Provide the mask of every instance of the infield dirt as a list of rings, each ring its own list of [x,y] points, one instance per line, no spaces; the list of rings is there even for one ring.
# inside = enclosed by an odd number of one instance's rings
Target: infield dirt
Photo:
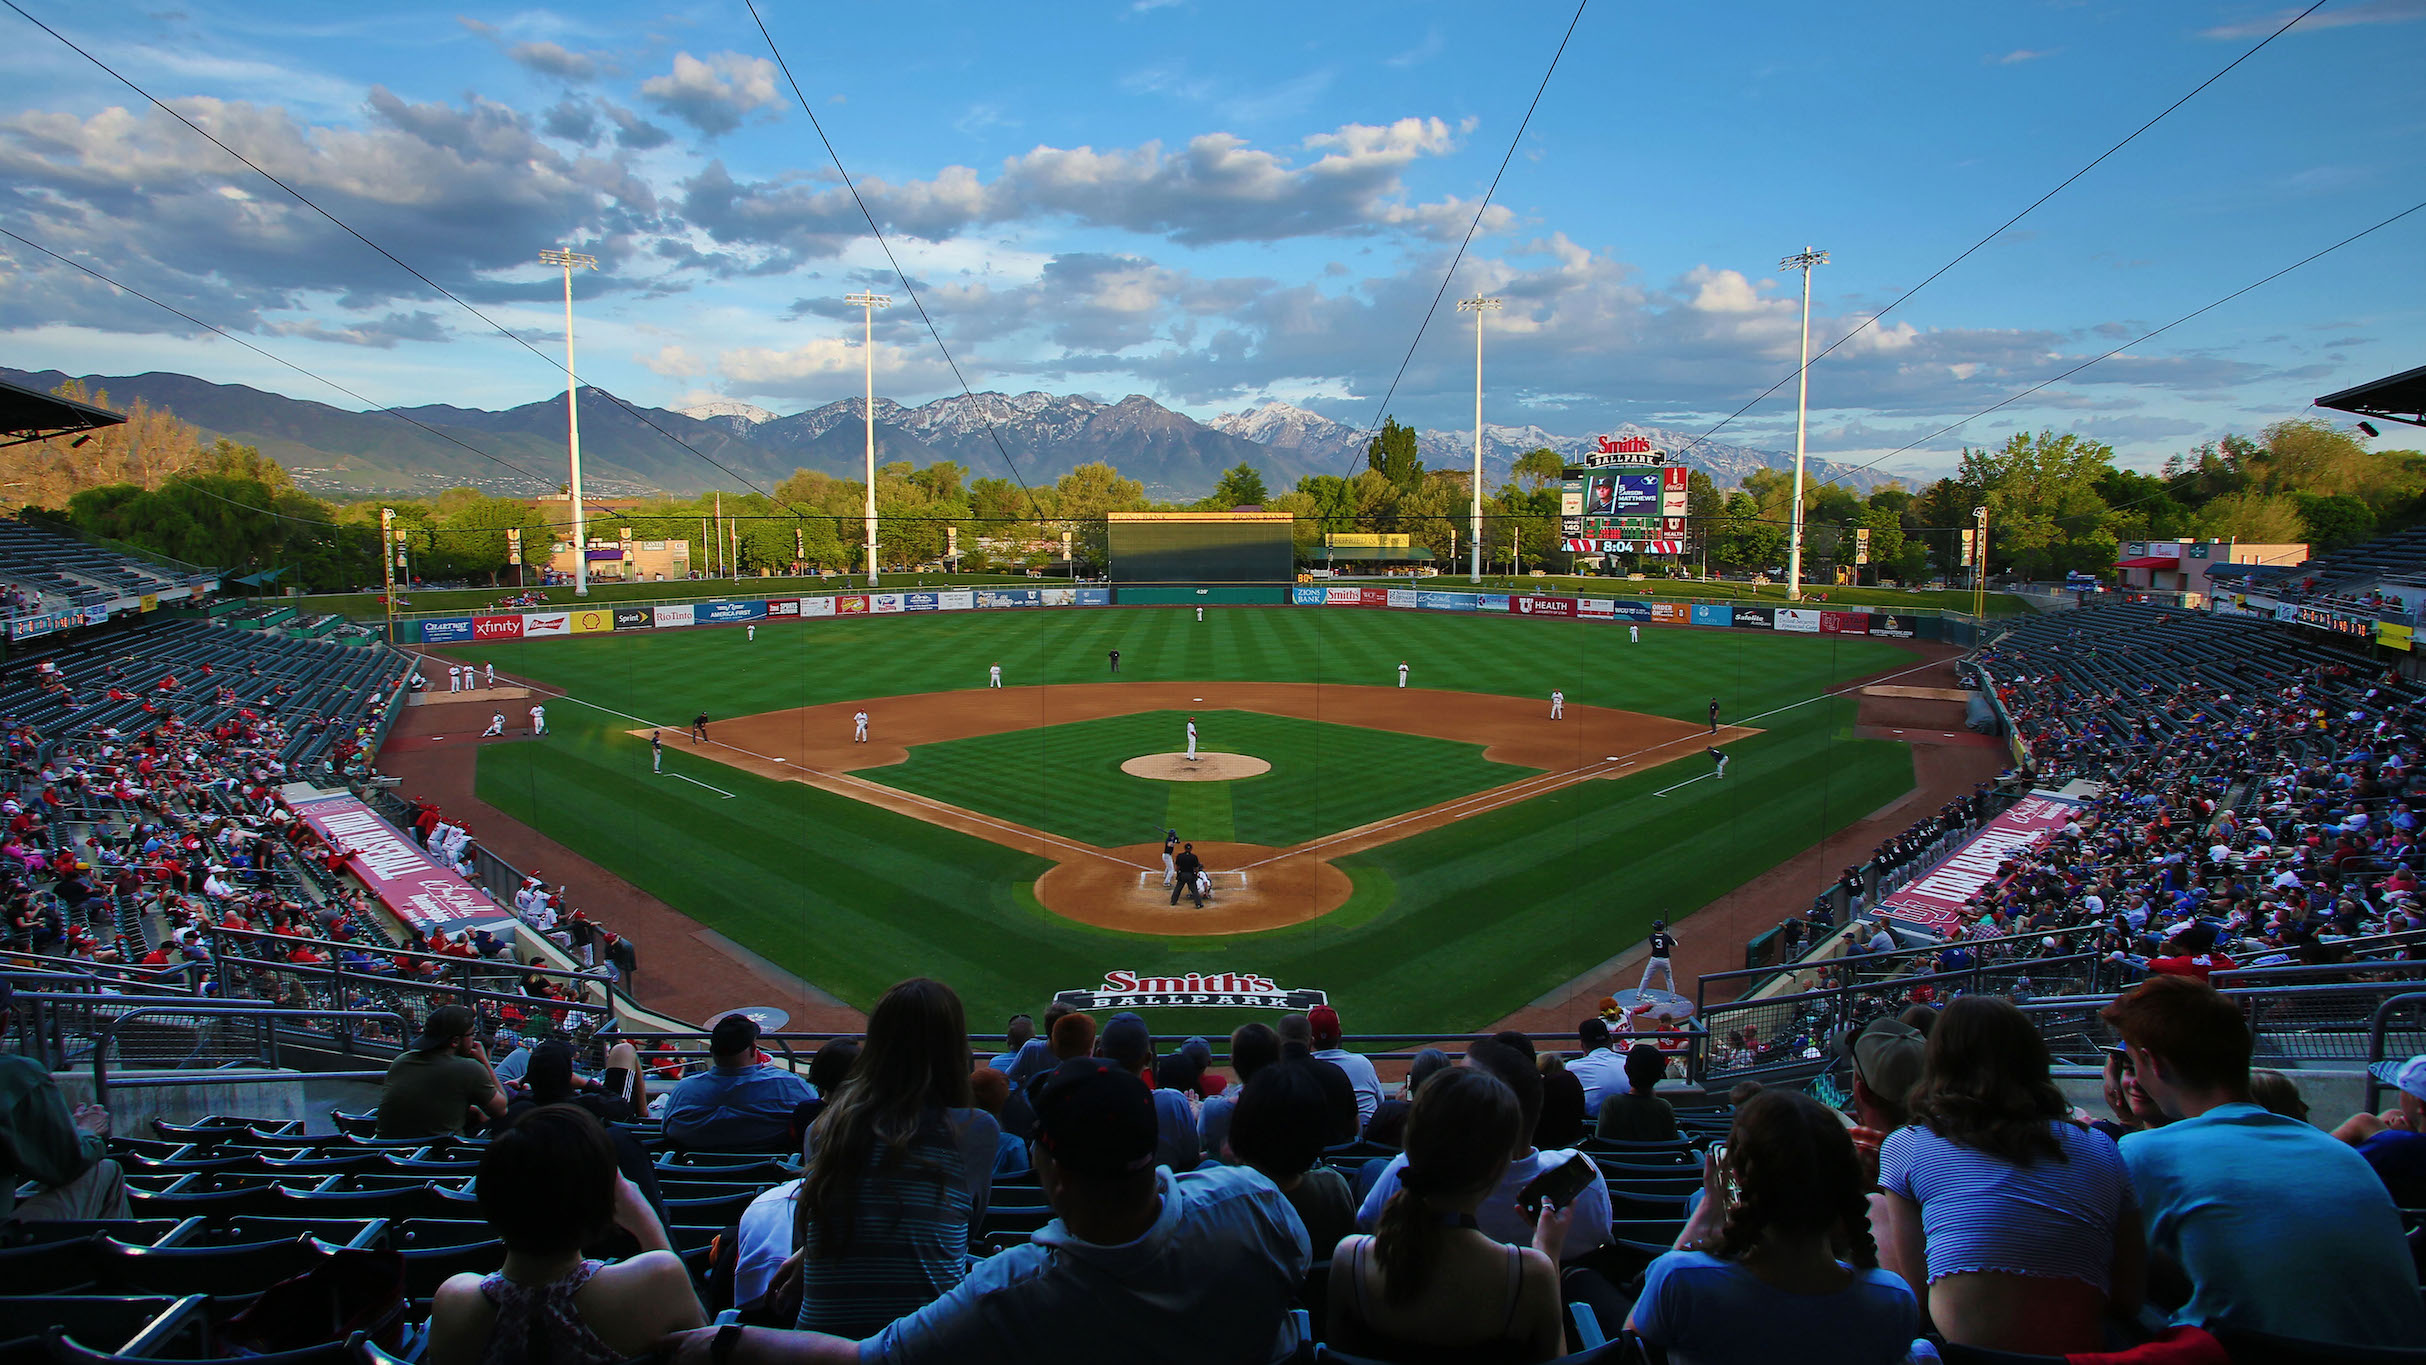
[[[1315,919],[1346,903],[1353,886],[1332,861],[1586,780],[1627,777],[1758,731],[1723,725],[1715,736],[1702,724],[1570,702],[1555,721],[1545,700],[1412,688],[1265,682],[1155,682],[982,689],[823,704],[714,722],[699,753],[761,776],[806,783],[1056,862],[1034,886],[1039,903],[1065,918],[1102,928],[1169,936],[1206,936],[1274,929]],[[1532,777],[1283,848],[1239,843],[1201,844],[1196,851],[1217,875],[1216,895],[1204,907],[1170,904],[1162,884],[1159,843],[1103,849],[874,782],[857,773],[905,761],[912,746],[1116,716],[1192,709],[1258,712],[1481,745],[1488,760],[1541,770]],[[870,741],[854,742],[853,714],[864,709],[870,716]]]

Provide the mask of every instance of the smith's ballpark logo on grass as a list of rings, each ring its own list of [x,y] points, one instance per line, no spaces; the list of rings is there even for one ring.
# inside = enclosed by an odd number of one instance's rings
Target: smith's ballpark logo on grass
[[[1324,1004],[1328,999],[1322,990],[1280,988],[1270,977],[1248,973],[1188,974],[1177,976],[1144,976],[1128,971],[1107,971],[1102,987],[1058,992],[1055,1000],[1082,1011],[1167,1007],[1247,1007],[1298,1011]]]

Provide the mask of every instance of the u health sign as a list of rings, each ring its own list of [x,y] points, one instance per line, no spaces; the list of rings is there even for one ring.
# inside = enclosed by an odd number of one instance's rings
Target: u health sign
[[[1551,597],[1512,597],[1509,603],[1516,614],[1530,616],[1553,617],[1572,617],[1576,615],[1577,604],[1575,599]]]

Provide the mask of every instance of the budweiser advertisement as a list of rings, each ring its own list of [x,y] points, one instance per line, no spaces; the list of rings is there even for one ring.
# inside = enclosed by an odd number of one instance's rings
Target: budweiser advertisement
[[[1965,912],[1973,896],[2000,880],[1999,869],[2006,860],[2067,823],[2081,807],[2077,801],[2044,793],[2033,793],[1990,821],[1953,853],[1918,878],[1884,899],[1874,913],[1884,918],[1944,938],[1963,927]]]

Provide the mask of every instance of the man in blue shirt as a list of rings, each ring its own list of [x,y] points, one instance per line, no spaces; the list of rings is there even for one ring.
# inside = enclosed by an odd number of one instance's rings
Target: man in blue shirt
[[[1296,1214],[1272,1183],[1248,1167],[1212,1167],[1178,1176],[1153,1164],[1158,1128],[1150,1091],[1140,1078],[1102,1058],[1067,1059],[1038,1082],[1032,1097],[1040,1130],[1033,1149],[1040,1188],[1058,1216],[1024,1244],[977,1262],[963,1282],[877,1336],[857,1343],[816,1333],[718,1327],[681,1334],[670,1354],[673,1365],[919,1365],[929,1362],[1054,1365],[1090,1360],[1149,1359],[1174,1365],[1224,1365],[1289,1359],[1300,1346],[1287,1307],[1312,1261],[1307,1236]]]
[[[736,1013],[721,1018],[710,1033],[711,1070],[682,1080],[670,1094],[664,1122],[665,1137],[676,1147],[690,1150],[775,1152],[796,1149],[791,1125],[794,1111],[817,1094],[804,1078],[760,1059],[756,1046],[760,1028],[749,1017]]]
[[[2420,1207],[2426,1199],[2426,1054],[2405,1061],[2377,1063],[2371,1070],[2377,1078],[2396,1089],[2399,1107],[2382,1115],[2360,1112],[2334,1130],[2334,1136],[2354,1146],[2382,1181],[2395,1204],[2404,1208]]]
[[[2426,1345],[2426,1312],[2398,1212],[2369,1164],[2348,1146],[2302,1121],[2272,1114],[2250,1101],[2251,1038],[2239,1005],[2193,977],[2153,976],[2103,1009],[2100,1016],[2121,1034],[2138,1083],[2174,1123],[2122,1137],[2119,1145],[2146,1222],[2150,1252],[2178,1263],[2193,1289],[2173,1320],[2226,1332],[2236,1329],[2335,1345]]]

